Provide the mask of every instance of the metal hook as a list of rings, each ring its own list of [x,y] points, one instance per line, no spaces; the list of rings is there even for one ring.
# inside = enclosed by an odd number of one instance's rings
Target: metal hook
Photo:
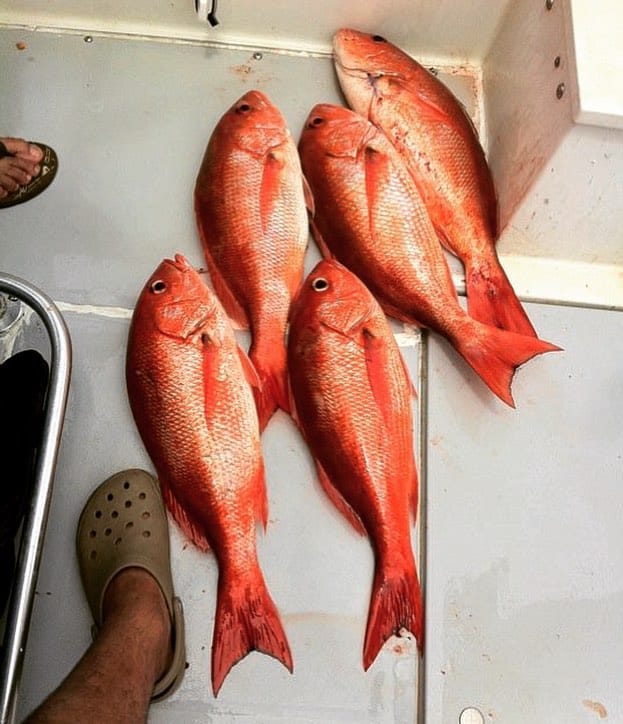
[[[202,17],[206,14],[206,19],[210,24],[213,28],[220,23],[219,22],[216,17],[217,0],[211,0],[211,5],[210,10],[206,13],[207,7],[207,0],[195,0],[195,8],[198,15]]]

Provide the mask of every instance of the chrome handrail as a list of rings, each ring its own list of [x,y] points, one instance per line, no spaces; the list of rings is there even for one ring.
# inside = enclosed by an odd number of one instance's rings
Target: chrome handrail
[[[53,485],[54,475],[64,418],[71,372],[71,340],[65,321],[52,300],[31,284],[11,275],[0,273],[0,291],[17,297],[38,313],[49,335],[51,348],[50,376],[41,445],[37,459],[30,504],[24,517],[21,540],[15,575],[6,622],[3,659],[0,663],[0,723],[8,724],[14,720],[17,693],[34,597],[35,587],[41,556]]]

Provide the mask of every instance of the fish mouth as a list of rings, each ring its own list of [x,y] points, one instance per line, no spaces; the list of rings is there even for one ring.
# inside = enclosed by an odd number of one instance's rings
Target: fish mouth
[[[180,253],[176,253],[173,259],[165,259],[164,262],[172,266],[178,270],[178,271],[185,272],[192,268],[190,264],[186,258]]]

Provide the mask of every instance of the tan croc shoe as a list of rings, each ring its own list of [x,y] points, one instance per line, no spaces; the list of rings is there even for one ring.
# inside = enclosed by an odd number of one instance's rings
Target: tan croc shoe
[[[76,542],[81,578],[88,602],[95,621],[94,636],[102,623],[102,605],[107,586],[117,573],[128,567],[139,567],[148,571],[158,583],[163,593],[171,617],[174,646],[173,660],[168,670],[155,685],[151,701],[159,701],[170,695],[180,685],[185,669],[185,647],[183,611],[180,599],[174,596],[170,564],[170,551],[167,518],[157,481],[144,470],[130,469],[113,475],[98,487],[88,500],[79,519]]]

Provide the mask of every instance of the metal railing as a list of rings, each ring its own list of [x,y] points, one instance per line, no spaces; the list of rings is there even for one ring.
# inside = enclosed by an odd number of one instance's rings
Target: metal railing
[[[41,445],[38,454],[30,502],[24,518],[16,570],[7,615],[2,659],[0,663],[0,707],[2,724],[12,723],[15,713],[15,706],[35,591],[35,587],[51,498],[55,470],[65,412],[71,372],[71,343],[69,333],[62,315],[54,304],[45,294],[25,281],[7,274],[0,273],[0,291],[17,298],[34,310],[40,316],[49,336],[51,349],[50,374]]]

